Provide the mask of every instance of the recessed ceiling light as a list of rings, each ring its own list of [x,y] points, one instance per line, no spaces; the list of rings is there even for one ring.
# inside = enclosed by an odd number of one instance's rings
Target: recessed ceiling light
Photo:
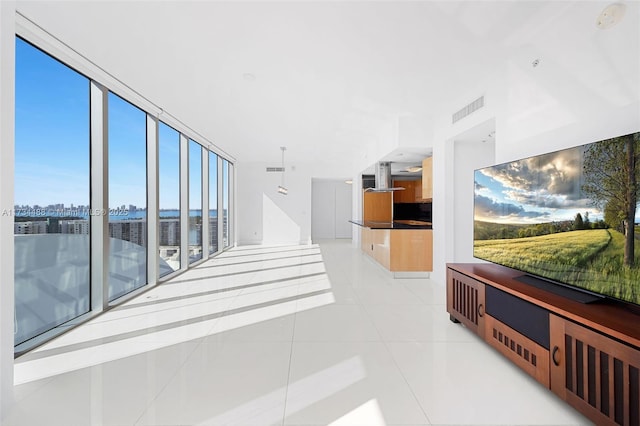
[[[422,167],[418,166],[414,166],[410,167],[407,167],[405,170],[412,173],[418,172],[422,170]]]
[[[348,180],[343,181],[346,183],[344,184],[351,184],[354,182],[350,179]]]
[[[244,80],[249,81],[255,81],[256,79],[256,78],[255,74],[249,73],[244,73],[242,76]]]
[[[596,26],[600,29],[608,29],[614,26],[621,21],[625,13],[626,7],[624,4],[618,3],[613,3],[605,8],[599,15],[596,21]]]

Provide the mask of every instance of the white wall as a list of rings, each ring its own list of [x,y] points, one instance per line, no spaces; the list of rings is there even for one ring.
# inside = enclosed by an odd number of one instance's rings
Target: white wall
[[[456,154],[456,138],[486,120],[495,119],[495,164],[587,143],[640,130],[640,43],[639,8],[637,3],[628,5],[629,9],[623,21],[616,27],[604,31],[596,29],[595,25],[559,26],[552,29],[544,26],[531,32],[513,48],[511,57],[497,65],[493,78],[476,82],[476,92],[469,92],[466,99],[456,99],[441,106],[443,113],[434,118],[433,154],[434,160],[434,270],[432,277],[435,281],[445,283],[446,262],[467,261],[472,235],[462,231],[469,226],[467,216],[461,216],[462,211],[472,212],[473,200],[458,199],[456,176],[470,173],[474,166]],[[451,114],[484,93],[486,106],[452,125]],[[537,45],[557,45],[554,56],[542,57],[538,67],[533,67],[531,60],[541,52]],[[585,11],[596,13],[600,6],[589,4]],[[575,52],[585,52],[576,57]]]
[[[443,107],[443,111],[455,112],[463,106],[484,94],[486,106],[454,124],[451,123],[451,114],[442,114],[436,120],[434,126],[433,151],[433,231],[434,239],[432,280],[444,285],[446,276],[446,262],[471,261],[468,257],[468,247],[472,246],[473,233],[455,232],[458,226],[468,229],[467,215],[473,213],[473,196],[456,195],[456,182],[460,187],[464,186],[464,175],[471,177],[474,169],[484,165],[487,160],[491,161],[492,153],[483,154],[477,159],[469,157],[462,152],[456,157],[456,140],[476,128],[480,128],[489,122],[495,122],[496,133],[499,133],[499,123],[496,118],[499,110],[499,98],[504,89],[498,84],[501,80],[497,74],[492,82],[478,82],[479,89],[464,99],[456,99]],[[470,186],[474,178],[470,177]],[[481,86],[487,90],[480,90]],[[457,173],[462,175],[456,178]]]
[[[288,195],[278,194],[277,189],[281,182],[281,173],[275,172],[266,172],[266,167],[272,167],[279,166],[279,161],[267,163],[247,162],[236,162],[237,193],[238,245],[255,244],[307,244],[311,242],[311,166],[307,164],[286,165],[285,180],[285,186],[288,190]]]
[[[343,180],[325,179],[312,179],[312,206],[311,210],[312,224],[312,240],[342,238],[351,238],[352,234],[351,229],[352,225],[348,222],[352,216],[352,187]]]
[[[532,123],[520,122],[511,124],[508,119],[516,113],[512,111],[507,112],[504,128],[506,135],[497,139],[496,148],[496,162],[500,163],[530,156],[598,141],[639,131],[640,127],[640,101],[636,101],[627,105],[618,106],[597,102],[582,109],[576,109],[572,110],[575,120],[570,123],[542,132]]]
[[[13,400],[14,294],[13,215],[4,213],[13,210],[14,167],[13,165],[14,153],[14,81],[15,33],[15,4],[11,1],[0,1],[0,70],[0,221],[0,275],[1,279],[0,292],[0,421],[7,416],[9,407]]]
[[[473,256],[473,237],[473,211],[474,189],[474,170],[494,164],[495,154],[495,144],[493,140],[483,142],[479,141],[464,141],[460,140],[454,142],[454,179],[453,192],[454,218],[453,261],[462,263],[479,262]]]

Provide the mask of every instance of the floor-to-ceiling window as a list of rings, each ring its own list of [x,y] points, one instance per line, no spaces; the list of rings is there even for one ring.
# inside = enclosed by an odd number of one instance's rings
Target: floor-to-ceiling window
[[[159,275],[163,276],[180,269],[180,252],[181,242],[180,219],[180,136],[178,132],[160,121],[159,128],[159,147],[158,151],[159,161],[159,240]]]
[[[229,163],[225,158],[222,163],[222,195],[223,223],[223,247],[225,248],[229,246]]]
[[[215,253],[218,249],[218,165],[218,157],[214,152],[209,152],[209,162],[208,160],[209,168],[209,254]]]
[[[109,171],[108,175],[109,203],[109,235],[110,239],[109,266],[109,300],[112,300],[147,284],[147,197],[146,186],[147,178],[146,155],[146,115],[143,111],[116,95],[110,92],[108,98],[108,155]]]
[[[99,82],[80,74],[22,39],[16,37],[15,218],[15,351],[19,354],[122,300],[115,300],[153,282],[148,270],[148,256],[159,254],[159,276],[164,276],[185,266],[202,258],[205,249],[212,254],[230,245],[230,218],[232,164],[204,148],[185,134],[161,122],[155,123],[143,109],[126,100],[128,91],[122,85],[113,88],[121,97]],[[149,179],[147,161],[158,161],[158,243],[148,247],[148,199],[148,185],[155,190],[154,179]],[[156,131],[158,135],[157,158],[148,158],[147,147]],[[203,211],[203,179],[209,179],[208,206]],[[210,231],[206,243],[203,236],[203,220],[208,220]],[[92,64],[80,63],[83,70],[91,70]],[[218,238],[223,229],[224,242]],[[134,100],[140,94],[129,93]],[[102,167],[105,155],[108,166]]]
[[[202,258],[202,249],[203,245],[202,238],[202,178],[202,153],[203,149],[199,143],[189,139],[189,237],[189,264]]]
[[[89,98],[90,83],[87,78],[17,37],[16,41],[15,132],[15,324],[14,342],[17,346],[90,310],[90,246],[89,235],[90,173]]]

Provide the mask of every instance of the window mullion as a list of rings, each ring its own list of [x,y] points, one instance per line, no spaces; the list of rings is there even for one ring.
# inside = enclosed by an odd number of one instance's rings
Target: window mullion
[[[180,133],[180,218],[181,238],[180,243],[181,249],[180,253],[181,259],[181,270],[186,270],[189,265],[189,198],[188,200],[189,185],[188,181],[189,177],[188,138],[184,135]]]
[[[108,92],[106,88],[91,80],[90,87],[90,104],[91,168],[90,172],[91,180],[90,232],[91,244],[91,308],[95,313],[108,309],[109,284],[108,280],[110,244],[109,240],[108,217],[108,113]]]
[[[147,281],[148,285],[153,286],[158,282],[159,272],[159,264],[158,260],[159,246],[159,186],[158,134],[158,120],[147,113],[146,123],[147,139],[147,248],[147,264],[148,272]]]

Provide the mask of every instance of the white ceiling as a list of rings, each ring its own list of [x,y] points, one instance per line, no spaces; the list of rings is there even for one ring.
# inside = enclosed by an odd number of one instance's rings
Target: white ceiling
[[[287,146],[287,160],[331,164],[335,175],[350,176],[354,162],[370,145],[383,144],[390,138],[397,138],[399,120],[410,120],[424,139],[400,150],[419,157],[431,152],[432,117],[437,114],[451,115],[455,110],[441,111],[453,99],[472,101],[509,61],[529,61],[537,58],[554,63],[559,82],[576,80],[595,91],[597,85],[615,80],[639,97],[639,2],[629,2],[624,22],[609,32],[618,42],[613,52],[596,39],[595,17],[610,2],[440,1],[414,2],[248,2],[178,1],[100,2],[19,1],[17,8],[25,16],[193,128],[240,161],[280,161],[280,146]],[[619,59],[627,52],[632,62]]]

